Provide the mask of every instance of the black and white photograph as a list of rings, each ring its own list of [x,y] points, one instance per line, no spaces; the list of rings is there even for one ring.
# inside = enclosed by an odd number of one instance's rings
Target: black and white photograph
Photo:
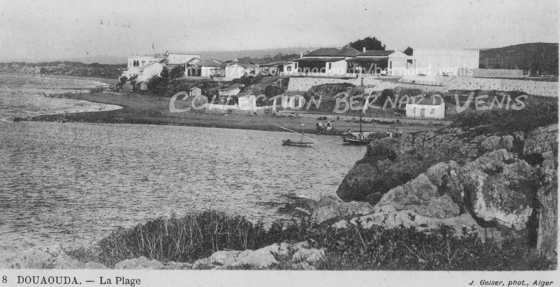
[[[138,276],[158,271],[163,277],[202,274],[206,277],[281,271],[275,275],[346,276],[344,271],[360,271],[357,276],[375,276],[387,271],[453,271],[468,277],[445,286],[560,286],[553,271],[557,270],[558,200],[558,105],[559,3],[555,0],[530,1],[514,0],[393,0],[296,0],[274,1],[178,0],[140,1],[0,0],[0,286],[173,286],[149,283]],[[336,285],[379,286],[376,281],[356,282],[347,277]],[[465,271],[501,271],[493,274],[503,279],[466,275]],[[532,275],[533,280],[505,276],[503,272]]]

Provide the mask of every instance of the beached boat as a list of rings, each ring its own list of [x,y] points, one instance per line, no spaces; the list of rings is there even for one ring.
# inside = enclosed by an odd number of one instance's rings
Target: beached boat
[[[355,136],[351,136],[353,137],[347,136],[343,137],[343,143],[349,145],[365,145],[369,144],[372,140],[372,139],[366,137],[362,134],[359,134],[361,135],[357,137]]]
[[[282,145],[284,146],[303,147],[313,147],[314,142],[310,141],[304,141],[304,136],[305,138],[304,132],[302,127],[302,130],[300,134],[301,136],[299,140],[294,140],[288,139],[282,140]],[[282,129],[295,133],[297,133],[296,131],[282,127],[281,126]],[[303,128],[303,123],[302,126]]]
[[[289,139],[282,141],[282,145],[285,146],[303,147],[311,147],[313,146],[313,142],[299,141],[293,141]]]
[[[343,143],[349,145],[365,145],[369,144],[372,140],[373,139],[368,136],[366,136],[362,130],[362,114],[360,114],[359,124],[359,131],[358,133],[354,133],[350,132],[343,134],[342,139],[343,137]]]

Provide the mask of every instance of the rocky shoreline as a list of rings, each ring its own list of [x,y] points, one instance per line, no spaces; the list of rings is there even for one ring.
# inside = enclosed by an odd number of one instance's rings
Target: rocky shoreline
[[[557,111],[529,110],[512,116],[502,115],[503,121],[480,124],[478,120],[471,125],[454,125],[439,130],[404,134],[401,138],[382,139],[371,143],[365,155],[349,172],[334,195],[324,197],[316,201],[302,199],[293,207],[294,222],[275,223],[270,228],[241,218],[210,212],[177,218],[161,218],[124,230],[117,230],[94,246],[83,249],[65,251],[60,248],[32,250],[4,264],[12,268],[214,269],[329,269],[492,270],[547,270],[556,268],[557,252],[557,198],[558,136]]]
[[[216,242],[212,252],[205,251],[199,254],[209,254],[187,261],[166,259],[155,253],[145,252],[148,244],[131,253],[136,247],[125,245],[142,233],[142,241],[157,240],[162,233],[168,232],[172,238],[173,219],[162,219],[116,234],[105,251],[113,254],[122,247],[114,242],[121,240],[128,250],[117,258],[124,258],[111,264],[95,262],[98,250],[65,251],[60,248],[33,250],[7,263],[9,268],[164,269],[287,269],[294,270],[335,269],[346,252],[351,252],[358,241],[360,253],[373,248],[383,257],[383,237],[388,235],[401,237],[428,238],[425,246],[438,248],[434,241],[440,240],[475,253],[489,247],[495,253],[508,249],[515,250],[510,259],[521,260],[520,256],[532,258],[526,265],[500,267],[496,269],[550,269],[556,267],[557,197],[557,124],[552,124],[524,134],[477,137],[465,152],[466,156],[473,155],[473,159],[442,161],[432,165],[412,179],[387,190],[376,202],[344,202],[336,196],[326,196],[317,201],[303,199],[295,210],[299,213],[295,222],[265,229],[256,225],[246,230],[246,236],[267,239],[253,244],[253,248],[242,249],[222,247]],[[385,141],[370,144],[364,160],[359,161],[340,186],[338,194],[343,199],[348,199],[345,195],[369,190],[364,187],[372,177],[371,168],[364,169],[361,165],[379,164],[379,161],[396,161],[403,152],[390,149]],[[436,264],[427,258],[440,251],[423,251],[422,243],[406,241],[402,246],[391,249],[391,254],[403,248],[408,249],[405,253],[416,257],[412,266],[402,269],[423,269],[424,264]],[[221,218],[215,222],[202,220],[198,216],[199,224],[207,225],[204,229],[222,228],[218,222],[225,219],[230,226],[234,221],[243,225],[243,221]],[[386,269],[392,265],[369,266],[365,263],[358,269]],[[398,142],[400,147],[410,146],[410,139],[405,137]],[[334,244],[327,233],[343,234]],[[465,268],[454,264],[450,263],[438,268],[448,269]],[[235,229],[223,231],[233,237]],[[214,233],[211,240],[222,240]],[[389,156],[380,158],[380,150]],[[142,232],[154,232],[151,237]],[[376,239],[369,241],[368,236]]]
[[[378,142],[369,147],[365,158],[357,163],[343,181],[336,194],[344,200],[357,200],[369,202],[376,207],[371,214],[340,222],[339,225],[360,223],[367,226],[380,225],[391,228],[402,225],[422,229],[434,229],[442,225],[448,226],[458,233],[465,229],[476,232],[484,239],[502,240],[506,238],[520,238],[527,239],[531,248],[536,248],[538,253],[555,260],[556,256],[557,194],[551,190],[557,190],[558,124],[552,124],[527,132],[520,131],[509,134],[468,136],[462,130],[454,129],[405,137],[397,142]]]

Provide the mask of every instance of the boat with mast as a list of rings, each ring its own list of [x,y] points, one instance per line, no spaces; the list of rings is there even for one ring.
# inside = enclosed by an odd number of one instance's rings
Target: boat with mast
[[[282,145],[285,146],[304,147],[308,148],[313,146],[314,143],[311,141],[304,141],[304,137],[306,137],[304,134],[303,124],[301,124],[302,128],[300,134],[300,139],[298,140],[294,140],[288,139],[282,140]],[[281,128],[288,131],[295,133],[299,133],[295,131],[284,127],[279,127]]]
[[[352,133],[350,132],[343,135],[343,143],[349,145],[365,145],[369,144],[372,140],[371,138],[365,135],[362,129],[362,112],[360,112],[359,125],[359,132],[357,133]]]

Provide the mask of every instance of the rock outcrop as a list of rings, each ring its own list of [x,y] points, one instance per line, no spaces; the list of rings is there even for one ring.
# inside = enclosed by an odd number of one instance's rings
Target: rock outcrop
[[[194,269],[261,269],[270,268],[274,266],[283,267],[289,269],[315,269],[314,265],[324,260],[325,254],[323,249],[311,248],[308,242],[298,242],[300,243],[291,244],[283,242],[274,244],[255,250],[223,250],[215,252],[211,256],[195,261],[192,267]]]
[[[308,203],[311,212],[310,213],[312,221],[316,223],[321,223],[330,221],[334,219],[346,218],[373,213],[373,206],[366,202],[345,202],[335,196],[325,196],[316,201]]]
[[[536,248],[539,254],[542,255],[551,260],[555,260],[557,257],[557,244],[558,222],[558,216],[557,212],[558,208],[558,192],[557,179],[555,178],[550,183],[540,189],[537,194],[537,199],[539,203],[537,239],[537,243]]]
[[[387,228],[394,228],[402,225],[408,227],[415,227],[420,230],[436,229],[444,225],[452,228],[459,233],[463,231],[483,232],[482,228],[494,228],[511,229],[515,231],[525,230],[533,209],[531,204],[537,187],[533,184],[534,168],[524,161],[516,158],[512,153],[504,149],[500,149],[483,155],[477,159],[462,166],[453,161],[439,163],[432,166],[412,180],[393,188],[383,195],[370,214],[352,219],[348,223],[360,224],[366,226],[378,225]],[[339,222],[337,226],[344,226],[344,222]]]
[[[164,265],[160,262],[154,259],[149,259],[143,256],[141,256],[141,257],[123,260],[115,264],[115,269],[163,269]]]
[[[337,190],[337,195],[346,201],[369,201],[374,207],[372,213],[337,222],[334,226],[343,227],[349,224],[359,224],[365,227],[376,225],[391,229],[399,226],[414,227],[420,230],[433,230],[445,225],[457,231],[476,232],[484,238],[502,239],[505,235],[509,237],[530,236],[535,232],[537,251],[549,258],[556,258],[557,226],[557,202],[558,128],[556,124],[539,128],[529,133],[519,132],[502,135],[473,135],[456,128],[441,131],[404,135],[400,141],[381,141],[370,144],[365,157],[356,163]]]
[[[28,250],[16,256],[8,258],[3,258],[0,262],[0,268],[19,269],[85,269],[83,268],[92,269],[103,269],[107,268],[103,264],[95,262],[82,262],[77,259],[70,256],[59,246],[55,246],[51,247],[41,247]]]
[[[434,164],[451,160],[461,163],[471,161],[487,152],[499,149],[504,149],[511,151],[519,147],[521,143],[519,136],[514,135],[492,136],[471,136],[461,129],[455,128],[449,128],[441,131],[406,134],[400,139],[385,139],[373,142],[369,145],[365,157],[354,165],[342,182],[337,190],[337,194],[343,201],[365,201],[375,205],[387,191],[412,179]]]
[[[536,235],[537,239],[536,246],[537,252],[549,259],[554,260],[557,258],[558,206],[558,186],[557,182],[558,156],[558,125],[551,125],[539,128],[529,134],[525,142],[523,152],[525,157],[532,159],[537,167],[537,173],[541,186],[538,191],[536,196],[537,218],[537,226]]]
[[[502,149],[487,154],[465,165],[461,170],[460,181],[464,195],[464,203],[467,209],[482,226],[501,226],[518,230],[525,229],[528,221],[533,211],[533,200],[538,188],[534,178],[534,170],[527,162],[517,159],[514,155]]]

